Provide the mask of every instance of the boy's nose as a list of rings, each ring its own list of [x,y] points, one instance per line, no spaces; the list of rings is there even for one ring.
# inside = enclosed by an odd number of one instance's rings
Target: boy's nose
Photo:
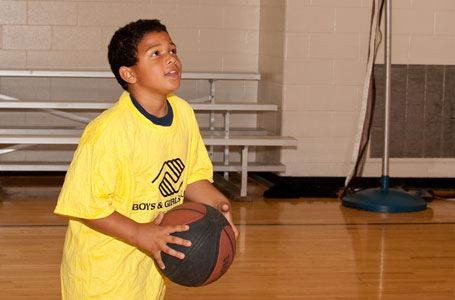
[[[175,56],[171,55],[168,55],[167,60],[166,58],[166,63],[169,64],[175,63],[176,61],[176,60]]]

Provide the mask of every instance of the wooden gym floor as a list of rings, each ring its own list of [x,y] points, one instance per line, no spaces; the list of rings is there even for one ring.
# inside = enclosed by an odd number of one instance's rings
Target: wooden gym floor
[[[169,284],[166,299],[181,300],[196,299],[200,300],[291,299],[351,300],[356,299],[455,300],[455,201],[435,200],[429,203],[427,210],[413,213],[388,214],[367,212],[343,207],[339,199],[263,199],[262,194],[266,188],[257,183],[249,182],[249,192],[254,201],[233,203],[235,221],[241,231],[235,261],[225,276],[209,286],[196,288],[187,288]],[[4,189],[0,203],[0,300],[38,299],[52,300],[60,299],[59,266],[67,219],[52,214],[58,194],[62,177],[25,177],[15,178],[7,177],[3,179]]]

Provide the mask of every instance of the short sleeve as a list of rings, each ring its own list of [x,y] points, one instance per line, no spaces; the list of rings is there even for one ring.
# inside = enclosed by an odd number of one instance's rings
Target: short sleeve
[[[74,217],[92,219],[105,217],[111,214],[114,210],[119,200],[119,196],[115,188],[119,185],[121,174],[121,159],[115,151],[109,151],[102,141],[95,144],[89,144],[79,145],[76,151],[72,162],[66,175],[64,184],[58,199],[54,213]]]
[[[196,119],[194,117],[193,135],[193,141],[191,145],[190,153],[192,153],[188,180],[188,184],[201,180],[208,180],[213,183],[213,166],[202,138],[199,129]]]

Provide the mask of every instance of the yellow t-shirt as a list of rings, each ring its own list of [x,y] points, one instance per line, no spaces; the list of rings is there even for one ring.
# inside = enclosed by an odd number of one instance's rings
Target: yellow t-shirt
[[[68,171],[54,213],[71,217],[65,240],[63,257],[61,267],[62,299],[101,299],[130,300],[148,299],[163,299],[166,285],[152,258],[136,248],[114,238],[91,229],[76,219],[78,218],[93,219],[105,217],[116,211],[140,223],[152,222],[160,211],[166,211],[183,202],[183,197],[187,184],[204,179],[212,181],[213,168],[202,140],[193,110],[188,103],[174,95],[169,95],[168,99],[174,114],[172,126],[155,125],[141,113],[137,109],[131,101],[129,93],[124,92],[117,103],[92,121],[85,129]]]

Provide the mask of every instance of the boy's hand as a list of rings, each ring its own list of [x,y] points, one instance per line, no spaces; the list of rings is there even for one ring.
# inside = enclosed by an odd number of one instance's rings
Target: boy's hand
[[[235,238],[238,239],[239,235],[239,231],[235,225],[233,221],[232,212],[231,206],[229,200],[219,191],[207,180],[199,180],[188,185],[185,194],[185,198],[191,201],[203,203],[207,204],[214,207],[224,215],[230,224],[235,234]]]
[[[151,253],[161,269],[166,268],[161,258],[161,251],[181,259],[184,259],[184,254],[169,247],[167,244],[175,244],[190,247],[192,242],[172,235],[172,233],[185,231],[189,229],[189,225],[163,226],[159,226],[164,216],[162,211],[153,223],[138,223],[130,219],[119,213],[114,211],[110,216],[98,219],[79,219],[86,225],[97,231],[110,235],[124,241],[129,244]]]
[[[137,235],[137,240],[136,244],[138,248],[142,249],[152,254],[159,267],[164,270],[165,266],[161,257],[161,251],[169,255],[174,256],[180,259],[184,259],[185,255],[168,246],[168,244],[175,244],[189,247],[191,246],[191,242],[187,240],[171,235],[173,233],[187,231],[190,227],[187,225],[163,226],[159,226],[164,216],[164,215],[161,211],[159,215],[152,223],[138,224]]]
[[[230,224],[234,232],[236,240],[237,240],[239,236],[239,232],[233,221],[232,217],[231,206],[227,203],[221,203],[217,209],[223,214]]]

